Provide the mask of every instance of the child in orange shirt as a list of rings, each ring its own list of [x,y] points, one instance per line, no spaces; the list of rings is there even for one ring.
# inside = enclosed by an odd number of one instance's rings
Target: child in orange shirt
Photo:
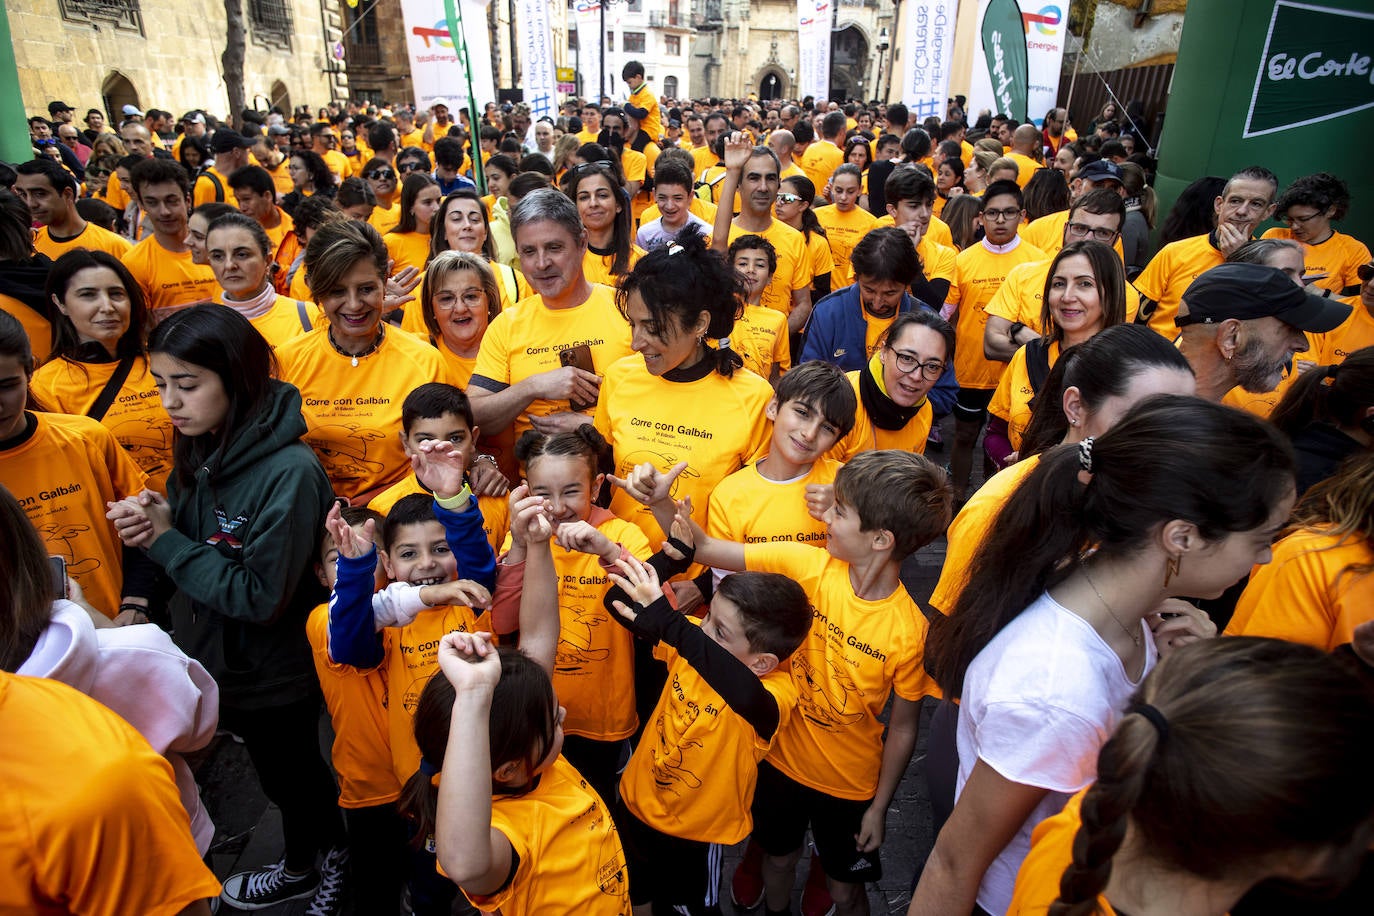
[[[511,916],[531,916],[555,912],[594,916],[628,916],[630,911],[624,854],[607,806],[561,755],[563,714],[550,679],[558,639],[556,575],[548,541],[552,531],[544,498],[518,499],[512,529],[526,548],[520,603],[523,651],[494,647],[487,633],[448,633],[440,642],[437,661],[444,676],[430,679],[416,710],[416,737],[423,755],[421,769],[406,786],[403,805],[419,820],[420,835],[433,831],[440,867],[478,908]]]
[[[561,624],[552,676],[555,689],[567,709],[565,755],[607,802],[615,800],[616,780],[626,750],[625,741],[634,735],[640,722],[636,710],[636,648],[629,632],[616,625],[602,602],[610,586],[606,575],[623,556],[645,559],[654,553],[640,527],[593,503],[602,488],[601,466],[609,461],[607,444],[593,426],[583,425],[570,432],[546,437],[528,430],[516,444],[516,457],[525,468],[529,494],[545,499],[556,534],[553,556],[559,582],[558,593]],[[503,582],[512,576],[519,580],[528,547],[512,533],[507,538],[500,571]],[[516,627],[515,601],[503,598],[493,604],[493,621],[496,634],[507,635]],[[512,498],[523,498],[523,487]]]

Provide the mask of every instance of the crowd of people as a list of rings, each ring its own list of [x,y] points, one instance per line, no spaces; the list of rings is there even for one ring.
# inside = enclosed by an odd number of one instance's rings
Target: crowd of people
[[[34,158],[0,167],[0,669],[0,834],[0,911],[195,913],[309,900],[309,913],[718,914],[723,905],[788,914],[804,867],[803,913],[867,914],[892,804],[930,704],[925,769],[937,840],[912,885],[910,914],[1366,912],[1372,899],[1374,712],[1374,258],[1336,227],[1352,205],[1346,182],[1322,171],[1284,183],[1262,164],[1196,180],[1165,215],[1157,212],[1150,138],[1110,103],[1077,135],[1059,107],[1039,127],[990,112],[918,120],[901,104],[656,99],[631,61],[625,102],[570,100],[554,118],[488,102],[478,124],[440,99],[424,111],[352,104],[234,118],[124,107],[117,125],[56,100],[30,121]],[[215,829],[184,755],[206,747],[219,729],[239,738],[283,824],[280,860],[218,880],[205,863]],[[902,564],[942,537],[948,550],[928,607],[907,592]],[[722,847],[744,843],[736,872],[721,874]]]

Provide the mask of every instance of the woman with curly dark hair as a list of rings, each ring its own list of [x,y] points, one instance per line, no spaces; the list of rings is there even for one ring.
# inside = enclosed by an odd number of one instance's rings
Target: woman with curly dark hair
[[[1312,285],[1328,291],[1330,295],[1351,296],[1359,292],[1358,268],[1371,260],[1370,250],[1365,244],[1332,228],[1331,223],[1342,220],[1347,214],[1351,199],[1348,187],[1342,179],[1328,173],[1319,173],[1298,178],[1279,196],[1274,216],[1286,226],[1268,229],[1261,237],[1293,239],[1304,246],[1306,275]]]

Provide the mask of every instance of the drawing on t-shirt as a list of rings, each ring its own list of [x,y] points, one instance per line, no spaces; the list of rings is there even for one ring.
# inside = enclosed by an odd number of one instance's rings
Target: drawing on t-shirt
[[[92,530],[87,525],[48,525],[38,529],[52,556],[64,556],[68,576],[77,577],[93,573],[103,565],[98,558],[88,557],[77,559],[73,542],[82,535]]]
[[[586,666],[605,661],[611,652],[606,648],[594,649],[592,639],[595,629],[605,622],[604,614],[578,606],[566,606],[561,609],[562,624],[555,660],[555,673],[570,676],[580,676],[592,673]]]
[[[620,847],[618,835],[614,830],[603,831],[600,843],[596,879],[600,892],[604,895],[619,898],[628,897],[627,880],[623,851]],[[594,791],[588,786],[588,791]]]
[[[331,479],[367,477],[384,470],[385,466],[382,462],[368,460],[368,443],[386,439],[385,434],[380,431],[353,424],[328,424],[319,426],[307,433],[305,440],[319,455]]]
[[[110,427],[112,434],[140,468],[146,472],[162,470],[171,447],[170,427],[147,417],[127,417]]]
[[[660,790],[680,794],[679,782],[692,789],[700,788],[703,782],[695,773],[684,766],[684,753],[687,748],[703,746],[700,741],[684,741],[685,733],[700,715],[700,707],[694,703],[684,706],[673,707],[658,716],[655,723],[657,745],[652,756],[652,770],[655,783]],[[669,711],[674,713],[670,718]]]
[[[625,455],[621,460],[621,473],[626,475],[639,464],[648,463],[652,464],[662,472],[666,472],[683,459],[679,456],[655,452],[651,450],[639,450]],[[677,499],[679,486],[683,480],[698,478],[702,476],[689,465],[671,484],[670,498]]]
[[[864,694],[839,660],[830,658],[823,650],[809,649],[795,653],[793,664],[794,678],[802,688],[798,701],[798,708],[804,717],[820,726],[828,728],[846,727],[860,721],[864,716],[860,699]]]

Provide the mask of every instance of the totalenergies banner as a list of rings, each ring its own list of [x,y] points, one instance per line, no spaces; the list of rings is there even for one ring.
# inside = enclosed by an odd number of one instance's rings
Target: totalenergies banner
[[[811,96],[818,101],[828,101],[830,94],[830,52],[831,48],[832,0],[797,0],[799,56],[797,97]]]
[[[524,101],[529,104],[532,120],[547,116],[556,118],[558,105],[554,53],[546,0],[518,0],[516,16],[519,27],[521,78],[521,87],[524,91]]]
[[[1041,127],[1046,113],[1057,105],[1057,95],[1064,48],[1067,0],[1047,3],[1041,0],[979,0],[978,37],[974,44],[974,60],[970,86],[970,111],[986,108]]]
[[[908,0],[903,47],[902,101],[919,120],[929,116],[945,118],[955,23],[958,11],[958,0]]]
[[[456,47],[449,30],[443,0],[402,0],[402,12],[416,108],[426,110],[435,99],[444,99],[454,113],[468,105],[468,80],[460,65]],[[485,103],[496,99],[490,65],[491,58],[487,27],[487,4],[478,0],[460,0],[469,59],[473,67],[471,80],[479,112]]]

